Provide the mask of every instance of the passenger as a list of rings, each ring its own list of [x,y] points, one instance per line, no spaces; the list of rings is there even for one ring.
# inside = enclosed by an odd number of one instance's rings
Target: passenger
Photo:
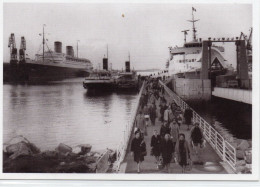
[[[199,146],[202,147],[203,137],[203,135],[198,123],[195,123],[195,127],[191,130],[191,140],[192,146],[195,151],[196,155],[198,155]]]
[[[146,132],[146,128],[144,116],[142,113],[141,109],[139,112],[139,113],[136,118],[135,124],[136,128],[140,129],[141,133],[145,133]]]
[[[171,139],[173,143],[173,149],[175,152],[175,146],[178,140],[179,132],[179,126],[178,126],[176,121],[174,120],[173,120],[170,125],[171,131],[170,130]]]
[[[135,136],[131,143],[131,156],[134,156],[134,160],[137,164],[137,172],[140,173],[141,162],[144,161],[144,156],[146,156],[146,147],[143,137],[142,138],[140,132],[137,131],[135,134]]]
[[[187,107],[184,113],[185,122],[187,125],[188,126],[187,130],[191,129],[189,127],[191,125],[191,121],[193,116],[193,114],[192,110],[188,107],[188,109]]]
[[[185,139],[185,135],[183,134],[179,134],[179,140],[178,140],[176,145],[175,148],[175,155],[179,164],[182,168],[182,173],[185,173],[186,166],[188,165],[188,162],[190,158],[190,151],[188,143]]]
[[[169,174],[170,172],[170,163],[172,158],[173,150],[173,145],[171,139],[170,141],[170,136],[169,134],[165,134],[165,136],[161,143],[161,152],[163,160],[163,164],[166,168],[168,172]]]
[[[151,156],[154,156],[156,161],[157,167],[158,170],[159,159],[160,153],[161,137],[158,134],[157,130],[154,130],[154,134],[151,139]]]
[[[155,125],[156,115],[156,106],[154,102],[150,107],[149,109],[149,113],[152,125],[154,126]]]
[[[162,138],[166,137],[165,136],[165,134],[170,134],[171,129],[170,128],[168,122],[165,121],[161,127],[160,132],[161,139]]]
[[[160,113],[161,117],[160,115],[160,121],[163,122],[164,120],[164,113],[167,108],[167,107],[165,103],[166,102],[161,101],[160,109]]]

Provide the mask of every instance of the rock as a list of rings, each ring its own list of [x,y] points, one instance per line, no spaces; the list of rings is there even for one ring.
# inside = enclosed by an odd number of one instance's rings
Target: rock
[[[43,157],[48,158],[57,158],[58,156],[58,152],[56,151],[46,151],[42,153]]]
[[[109,161],[110,163],[114,163],[116,159],[117,156],[116,151],[113,151],[109,153]]]
[[[13,154],[8,158],[13,159],[14,159],[22,155],[24,156],[25,155],[32,155],[32,151],[31,150],[29,145],[28,147],[28,144],[24,142],[18,142],[20,143],[13,144],[6,147],[6,149],[8,154]]]
[[[249,148],[252,148],[252,140],[248,140],[249,146]]]
[[[102,155],[99,153],[95,153],[93,156],[93,157],[98,158]]]
[[[96,163],[92,163],[87,165],[90,170],[94,172],[96,171],[96,167],[97,167]]]
[[[244,150],[237,150],[236,153],[236,157],[239,159],[244,159]]]
[[[69,152],[72,152],[72,148],[67,145],[66,145],[62,143],[61,142],[55,150],[56,151],[60,153],[65,154]]]
[[[60,165],[62,166],[66,164],[65,162],[61,162]]]
[[[236,143],[239,145],[243,140],[244,139],[236,139]]]
[[[245,166],[246,163],[245,160],[238,160],[236,163],[236,167],[241,166]]]
[[[245,153],[245,160],[247,164],[252,164],[252,150],[246,150]]]
[[[84,154],[89,153],[91,150],[92,146],[89,144],[82,144],[78,146],[81,147],[81,153]]]
[[[11,139],[8,143],[9,145],[14,144],[16,144],[20,142],[30,143],[26,138],[20,135],[21,136],[17,136]]]
[[[78,154],[81,152],[81,147],[77,146],[73,148],[72,151],[73,153]]]
[[[241,173],[242,172],[243,173],[246,169],[246,167],[244,166],[239,166],[237,167],[236,168],[236,172]]]
[[[234,143],[230,143],[233,147],[237,149],[238,145],[236,142],[232,142]]]
[[[241,150],[245,150],[249,148],[250,145],[249,144],[247,140],[242,140],[240,144],[238,145],[237,149]]]
[[[35,154],[40,153],[40,149],[35,146],[35,144],[31,143],[26,144],[28,145],[34,155]]]

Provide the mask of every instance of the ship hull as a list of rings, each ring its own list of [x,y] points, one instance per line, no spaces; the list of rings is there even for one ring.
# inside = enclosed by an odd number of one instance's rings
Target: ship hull
[[[34,63],[14,64],[4,63],[4,68],[3,66],[4,74],[4,82],[28,82],[33,83],[44,82],[57,81],[70,78],[81,77],[85,77],[89,75],[89,73],[86,69],[80,68],[63,67],[40,64]]]
[[[102,80],[96,80],[94,81],[84,81],[83,83],[83,87],[88,90],[113,90],[115,87],[113,83],[109,80],[108,81]]]

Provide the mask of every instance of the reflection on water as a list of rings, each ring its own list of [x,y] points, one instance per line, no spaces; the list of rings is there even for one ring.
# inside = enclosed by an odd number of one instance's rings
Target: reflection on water
[[[22,135],[35,144],[43,150],[53,149],[61,142],[73,147],[74,146],[87,143],[93,145],[93,149],[98,150],[109,148],[116,148],[123,135],[123,128],[130,118],[131,111],[137,97],[137,93],[106,93],[102,92],[90,93],[83,89],[81,79],[72,79],[74,80],[44,85],[3,85],[3,111],[4,109],[3,134],[4,142],[6,142],[16,135]]]
[[[202,117],[216,128],[222,135],[228,134],[235,138],[244,139],[252,139],[252,105],[245,104],[228,100],[223,99],[219,99],[215,97],[213,97],[211,102],[207,104],[201,105],[193,105],[193,107]]]

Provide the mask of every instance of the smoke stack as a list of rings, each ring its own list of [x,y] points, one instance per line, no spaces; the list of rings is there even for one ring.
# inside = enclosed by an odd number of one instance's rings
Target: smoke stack
[[[103,70],[108,70],[108,58],[103,58]]]
[[[58,41],[57,41],[55,42],[54,43],[54,51],[57,53],[62,53],[62,43]]]
[[[74,50],[72,46],[66,46],[66,55],[69,56],[74,57]]]
[[[126,61],[125,64],[125,68],[126,72],[130,72],[130,61]]]

